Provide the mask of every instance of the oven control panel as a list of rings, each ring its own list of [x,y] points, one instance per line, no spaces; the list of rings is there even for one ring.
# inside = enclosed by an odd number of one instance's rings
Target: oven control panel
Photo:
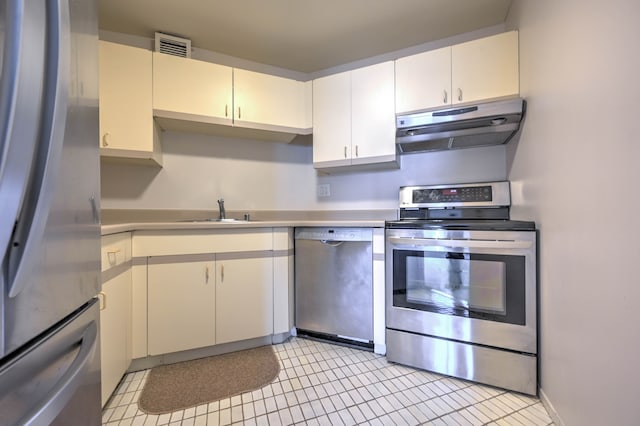
[[[490,182],[488,183],[447,185],[427,186],[413,186],[400,188],[400,208],[436,208],[459,207],[489,207],[510,206],[510,197],[509,182]]]
[[[460,187],[433,189],[417,189],[413,191],[412,198],[413,203],[421,204],[426,203],[457,202],[492,201],[492,195],[491,186],[483,186],[481,187]]]

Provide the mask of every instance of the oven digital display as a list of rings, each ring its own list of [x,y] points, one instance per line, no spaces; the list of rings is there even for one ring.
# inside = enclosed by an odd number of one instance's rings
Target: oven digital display
[[[492,189],[490,185],[485,186],[457,187],[432,189],[416,189],[413,191],[412,200],[414,204],[444,203],[459,202],[488,202],[492,201]]]

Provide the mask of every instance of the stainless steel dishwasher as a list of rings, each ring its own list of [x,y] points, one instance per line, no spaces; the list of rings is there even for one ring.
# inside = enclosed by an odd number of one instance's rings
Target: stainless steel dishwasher
[[[373,295],[372,274],[373,267],[372,244],[372,230],[365,228],[318,228],[297,228],[295,232],[295,321],[298,334],[327,339],[369,348],[373,348]]]

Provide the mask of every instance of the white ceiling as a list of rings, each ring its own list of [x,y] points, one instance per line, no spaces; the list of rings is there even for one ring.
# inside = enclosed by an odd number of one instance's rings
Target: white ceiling
[[[192,46],[247,60],[305,73],[310,73],[367,58],[503,23],[512,0],[99,0],[99,23],[102,30],[153,38],[156,30],[192,39]]]

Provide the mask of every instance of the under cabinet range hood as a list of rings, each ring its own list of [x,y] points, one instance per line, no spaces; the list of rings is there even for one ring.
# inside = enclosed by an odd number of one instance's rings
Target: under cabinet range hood
[[[409,153],[455,149],[504,144],[508,142],[518,130],[526,109],[526,101],[520,98],[482,103],[426,112],[420,112],[404,115],[398,115],[396,121],[396,145],[399,153]]]

